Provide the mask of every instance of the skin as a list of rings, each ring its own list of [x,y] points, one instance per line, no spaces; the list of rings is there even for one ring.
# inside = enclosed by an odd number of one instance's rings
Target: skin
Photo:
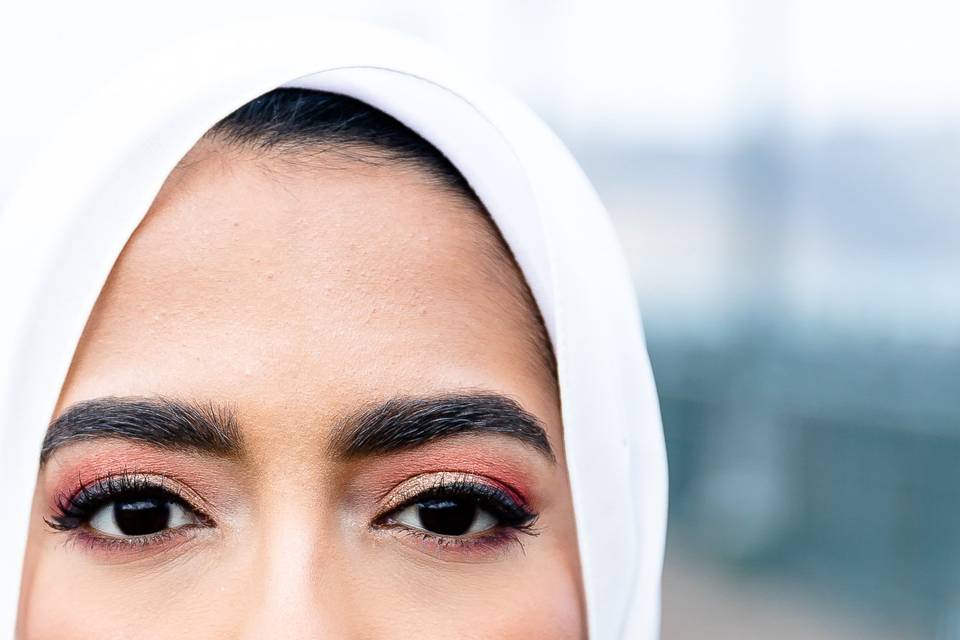
[[[522,296],[523,280],[501,249],[489,222],[470,204],[409,166],[360,164],[341,157],[281,158],[204,141],[192,150],[171,176],[114,267],[80,342],[54,418],[78,402],[109,396],[213,401],[232,407],[245,446],[241,455],[224,457],[109,438],[82,440],[54,450],[38,477],[24,573],[18,632],[19,638],[585,638],[582,592],[557,390],[536,340],[537,318]],[[363,405],[401,395],[417,395],[479,390],[508,396],[541,422],[557,460],[502,434],[455,435],[400,452],[344,460],[328,453],[338,424]],[[441,471],[474,474],[520,488],[538,514],[535,536],[521,532],[496,544],[444,545],[400,530],[371,527],[403,480]],[[132,472],[160,477],[206,507],[214,525],[170,537],[160,544],[104,548],[73,532],[54,531],[43,522],[55,512],[56,498],[79,479]]]

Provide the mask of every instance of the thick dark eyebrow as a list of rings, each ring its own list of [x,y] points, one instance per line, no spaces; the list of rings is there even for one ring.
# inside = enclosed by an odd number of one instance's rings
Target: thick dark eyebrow
[[[463,434],[499,434],[515,439],[541,453],[553,463],[556,459],[545,430],[537,418],[507,396],[491,393],[454,393],[422,397],[399,397],[366,407],[345,419],[335,432],[332,443],[335,454],[348,459],[390,453],[414,448],[436,440]]]
[[[242,437],[233,411],[228,407],[211,402],[203,403],[186,402],[164,398],[139,398],[105,397],[73,404],[50,424],[42,446],[40,460],[42,466],[59,447],[76,442],[104,438],[117,438],[136,441],[163,448],[186,449],[227,457],[238,456],[242,448]]]

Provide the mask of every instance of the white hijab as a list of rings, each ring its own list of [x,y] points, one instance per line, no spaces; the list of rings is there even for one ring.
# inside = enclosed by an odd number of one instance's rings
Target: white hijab
[[[595,192],[567,150],[536,116],[498,89],[447,66],[440,53],[397,34],[368,26],[332,21],[241,24],[191,40],[138,65],[78,110],[33,171],[28,171],[0,217],[0,482],[6,493],[5,523],[0,530],[0,637],[13,633],[25,540],[41,442],[85,322],[116,259],[172,168],[210,126],[245,102],[278,86],[318,89],[354,96],[396,117],[444,152],[473,186],[512,249],[541,310],[557,356],[567,463],[571,480],[591,639],[654,639],[658,634],[660,577],[666,519],[666,465],[658,404],[629,273],[614,231]]]

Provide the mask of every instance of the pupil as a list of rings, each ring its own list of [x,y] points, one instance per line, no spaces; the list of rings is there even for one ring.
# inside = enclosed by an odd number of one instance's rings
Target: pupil
[[[477,510],[476,504],[467,502],[447,499],[426,501],[418,504],[418,515],[423,526],[426,530],[440,535],[457,536],[463,535],[469,530],[475,519]]]
[[[135,500],[117,501],[114,505],[114,517],[119,529],[123,534],[134,536],[156,533],[167,528],[170,517],[170,503],[166,500],[154,498],[145,498]]]

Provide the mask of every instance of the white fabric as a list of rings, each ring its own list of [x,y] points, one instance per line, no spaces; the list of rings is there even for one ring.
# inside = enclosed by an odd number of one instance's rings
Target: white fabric
[[[28,171],[0,218],[0,483],[6,493],[5,523],[0,530],[0,636],[12,636],[28,519],[41,441],[84,325],[115,260],[174,165],[212,124],[253,97],[282,85],[335,91],[359,98],[397,117],[442,150],[475,188],[512,249],[542,311],[558,360],[565,443],[577,525],[591,639],[654,639],[658,634],[660,577],[666,518],[666,465],[658,405],[628,270],[609,220],[592,187],[562,144],[532,113],[494,87],[446,66],[439,53],[400,35],[364,25],[316,21],[240,24],[190,40],[140,63],[79,109],[32,172]]]

